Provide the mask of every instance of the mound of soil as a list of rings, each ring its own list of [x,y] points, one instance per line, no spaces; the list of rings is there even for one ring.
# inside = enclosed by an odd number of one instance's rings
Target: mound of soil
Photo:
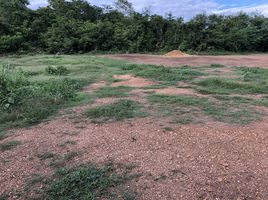
[[[189,56],[189,55],[181,51],[177,50],[172,50],[174,51],[169,52],[166,54],[165,55],[165,56],[172,57],[176,57]]]

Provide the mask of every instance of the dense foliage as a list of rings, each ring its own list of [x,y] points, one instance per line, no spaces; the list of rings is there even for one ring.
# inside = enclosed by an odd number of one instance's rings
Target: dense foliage
[[[264,16],[256,14],[249,15],[242,13],[230,16],[218,15],[212,15],[208,16],[204,14],[197,15],[189,21],[185,21],[181,18],[174,18],[171,13],[165,17],[157,15],[152,15],[147,11],[140,13],[134,11],[131,3],[125,0],[118,0],[113,7],[106,6],[102,8],[94,6],[84,0],[74,0],[70,1],[62,0],[49,0],[49,6],[33,10],[28,8],[28,0],[0,0],[0,54],[21,51],[46,51],[50,53],[72,53],[94,51],[150,52],[163,51],[167,51],[175,49],[180,49],[186,51],[231,51],[236,52],[251,51],[268,52],[268,18]]]

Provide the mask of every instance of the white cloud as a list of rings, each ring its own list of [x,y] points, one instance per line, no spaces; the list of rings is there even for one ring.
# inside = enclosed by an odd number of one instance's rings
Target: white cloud
[[[47,0],[29,0],[30,4],[30,8],[35,9],[37,9],[39,7],[46,6],[47,4]]]
[[[133,3],[134,7],[137,11],[141,11],[145,8],[149,8],[152,13],[159,14],[163,15],[167,13],[172,12],[174,16],[181,16],[188,19],[200,13],[205,13],[209,14],[213,13],[224,14],[233,14],[242,11],[247,13],[256,12],[256,11],[265,15],[268,16],[268,4],[256,5],[252,5],[240,7],[236,4],[228,5],[222,5],[216,2],[216,0],[158,0],[128,0]],[[44,6],[48,4],[46,0],[30,0],[30,7],[35,9],[40,6]],[[112,4],[113,1],[109,0],[88,0],[93,4],[100,6],[104,4]]]
[[[242,11],[246,13],[260,13],[266,16],[268,16],[268,4],[263,4],[261,5],[252,5],[240,7],[235,7],[219,10],[214,11],[214,13],[219,14],[234,14]]]

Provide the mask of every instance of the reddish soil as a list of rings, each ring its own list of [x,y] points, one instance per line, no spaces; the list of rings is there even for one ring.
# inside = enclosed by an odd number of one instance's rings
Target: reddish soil
[[[8,162],[1,162],[1,180],[0,184],[1,192],[22,189],[25,185],[25,180],[29,179],[33,174],[41,174],[50,175],[53,171],[48,167],[50,160],[40,160],[37,155],[50,151],[62,155],[73,151],[82,153],[82,155],[72,160],[68,165],[75,165],[88,162],[101,163],[111,160],[122,163],[132,163],[138,166],[136,170],[144,175],[131,184],[139,191],[139,199],[175,199],[222,199],[226,200],[233,199],[268,199],[268,161],[267,157],[268,151],[268,139],[267,135],[268,125],[268,119],[262,122],[243,127],[226,125],[214,123],[195,125],[172,126],[172,131],[166,131],[162,128],[170,125],[163,121],[150,118],[132,120],[128,122],[121,122],[99,125],[91,123],[85,119],[78,115],[75,121],[69,114],[31,128],[14,130],[14,134],[4,141],[15,139],[24,143],[15,149],[1,153],[1,159]],[[63,148],[59,146],[69,140],[77,141],[75,145],[68,145]],[[15,193],[11,193],[12,199],[16,199]]]
[[[268,67],[268,54],[241,55],[221,56],[198,56],[178,57],[178,58],[155,55],[135,54],[116,54],[112,55],[104,55],[104,57],[107,57],[115,59],[124,60],[137,63],[150,64],[170,66],[183,66],[181,65],[197,66],[213,64],[221,64],[229,66],[237,66],[260,67]]]

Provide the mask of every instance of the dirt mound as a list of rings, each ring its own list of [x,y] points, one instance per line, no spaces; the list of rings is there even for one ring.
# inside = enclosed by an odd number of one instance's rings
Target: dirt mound
[[[172,57],[176,57],[189,56],[189,55],[181,51],[177,50],[172,50],[174,51],[169,52],[166,54],[165,55],[165,56]]]

